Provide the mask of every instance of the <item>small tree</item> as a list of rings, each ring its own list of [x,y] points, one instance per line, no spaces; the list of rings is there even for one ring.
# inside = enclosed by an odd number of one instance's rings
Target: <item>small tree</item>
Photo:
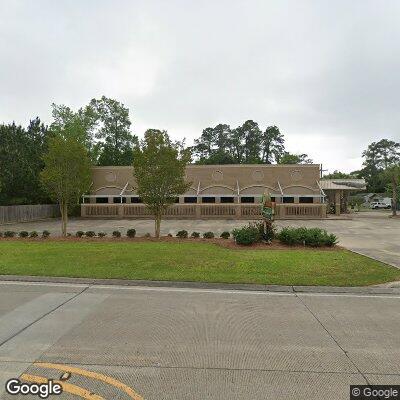
[[[190,187],[190,183],[185,182],[185,168],[191,157],[188,149],[184,149],[181,143],[171,141],[166,131],[152,129],[145,131],[145,136],[141,143],[134,148],[133,155],[134,176],[136,178],[138,194],[154,215],[155,223],[155,237],[160,237],[160,226],[162,217],[166,209],[175,202],[176,197],[182,194]]]
[[[68,209],[69,205],[78,203],[81,195],[88,189],[91,181],[91,165],[87,151],[82,143],[73,137],[56,135],[49,140],[48,152],[44,157],[45,166],[41,174],[41,181],[51,197],[59,203],[62,220],[62,235],[66,236],[67,231]]]

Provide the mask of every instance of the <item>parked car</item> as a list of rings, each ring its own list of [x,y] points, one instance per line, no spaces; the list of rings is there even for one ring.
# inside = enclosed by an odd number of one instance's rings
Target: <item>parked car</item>
[[[391,208],[391,204],[386,203],[382,202],[372,202],[370,206],[372,210],[373,209],[389,209]]]

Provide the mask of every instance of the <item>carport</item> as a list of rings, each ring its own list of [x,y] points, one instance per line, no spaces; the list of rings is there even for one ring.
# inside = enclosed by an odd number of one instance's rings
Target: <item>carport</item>
[[[336,215],[340,215],[342,213],[346,213],[348,208],[348,199],[351,193],[360,191],[366,189],[366,183],[364,179],[323,179],[319,182],[321,189],[325,193],[328,206],[327,211]]]

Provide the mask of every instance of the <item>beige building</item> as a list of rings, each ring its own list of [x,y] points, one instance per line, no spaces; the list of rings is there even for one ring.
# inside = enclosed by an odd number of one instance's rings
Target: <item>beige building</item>
[[[302,165],[188,165],[185,178],[191,183],[190,189],[184,194],[176,199],[176,204],[169,207],[166,213],[166,218],[173,218],[208,219],[212,218],[235,219],[249,219],[261,217],[261,199],[264,193],[268,193],[276,203],[276,218],[326,218],[326,195],[320,184],[320,165],[300,164]],[[137,194],[135,181],[132,167],[119,167],[93,167],[93,180],[90,190],[90,194],[84,196],[84,204],[82,204],[82,216],[91,217],[150,218],[150,213]]]

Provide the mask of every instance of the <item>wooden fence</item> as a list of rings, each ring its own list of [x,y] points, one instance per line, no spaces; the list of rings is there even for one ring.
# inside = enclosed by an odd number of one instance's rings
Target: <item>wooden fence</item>
[[[59,205],[19,205],[17,206],[0,206],[0,224],[18,222],[22,222],[38,220],[47,218],[58,217],[60,216]]]

